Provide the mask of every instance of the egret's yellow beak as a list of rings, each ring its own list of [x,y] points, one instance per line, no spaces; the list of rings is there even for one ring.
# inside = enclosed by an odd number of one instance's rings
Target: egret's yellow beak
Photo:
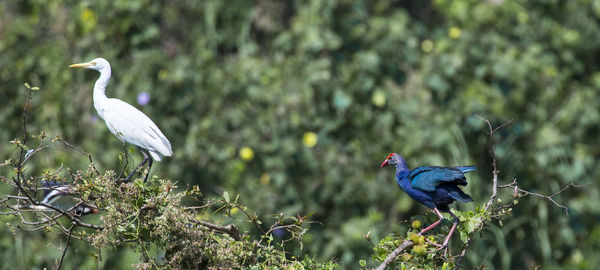
[[[85,63],[79,63],[70,65],[69,68],[84,67],[84,68],[87,67],[95,66],[96,63],[92,62],[89,62]]]

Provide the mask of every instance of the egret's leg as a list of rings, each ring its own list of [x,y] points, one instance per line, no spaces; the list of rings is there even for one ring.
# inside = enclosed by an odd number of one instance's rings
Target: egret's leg
[[[150,159],[149,155],[147,154],[145,150],[138,147],[138,148],[142,153],[144,156],[144,158],[142,162],[137,166],[135,170],[132,171],[124,181],[124,182],[128,182],[139,169]]]
[[[128,165],[128,151],[124,144],[123,145],[123,152],[125,155],[125,163],[122,169],[115,179],[114,181],[117,182],[119,181],[124,172]]]
[[[148,177],[153,163],[153,159],[151,158],[149,158],[148,172],[147,173],[144,180],[144,184],[146,182]]]

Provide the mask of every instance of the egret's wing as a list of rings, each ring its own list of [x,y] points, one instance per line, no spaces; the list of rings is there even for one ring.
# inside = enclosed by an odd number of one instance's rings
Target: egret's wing
[[[104,119],[110,131],[122,140],[135,145],[161,154],[167,156],[171,156],[172,152],[170,143],[153,121],[142,112],[129,104],[118,99],[111,98],[103,113]]]

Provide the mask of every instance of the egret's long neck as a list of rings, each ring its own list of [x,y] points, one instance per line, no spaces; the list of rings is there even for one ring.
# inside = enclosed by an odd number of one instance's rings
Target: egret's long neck
[[[98,113],[101,114],[101,112],[108,99],[105,93],[105,91],[111,76],[111,72],[110,68],[105,68],[100,71],[101,75],[95,83],[93,94],[93,98],[94,106]]]

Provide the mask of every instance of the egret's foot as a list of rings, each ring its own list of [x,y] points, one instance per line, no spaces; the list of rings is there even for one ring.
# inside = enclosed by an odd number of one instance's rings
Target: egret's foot
[[[130,181],[131,177],[132,176],[129,176],[125,178],[115,178],[114,181],[116,185],[120,185],[122,183],[128,183]]]
[[[129,182],[133,176],[134,176],[137,171],[137,169],[133,171],[123,180],[121,181],[123,182]]]
[[[114,181],[116,185],[121,185],[119,184],[129,181],[125,178],[115,178],[115,180]]]

